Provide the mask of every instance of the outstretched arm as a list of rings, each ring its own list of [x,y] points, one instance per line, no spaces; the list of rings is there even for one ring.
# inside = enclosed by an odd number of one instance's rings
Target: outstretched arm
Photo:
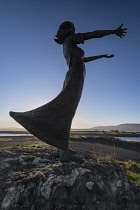
[[[94,38],[100,38],[104,36],[114,34],[122,38],[122,36],[126,36],[125,35],[127,28],[122,29],[124,28],[122,28],[123,24],[120,26],[115,30],[100,30],[91,32],[83,33],[82,34],[83,39],[86,40]]]
[[[101,58],[105,57],[106,58],[110,58],[114,57],[113,53],[112,55],[104,54],[102,55],[94,56],[88,57],[84,57],[84,62],[87,62],[95,60]]]

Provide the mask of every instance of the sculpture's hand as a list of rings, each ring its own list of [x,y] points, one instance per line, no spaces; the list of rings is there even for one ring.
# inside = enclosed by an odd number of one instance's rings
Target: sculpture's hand
[[[123,24],[121,24],[115,31],[116,35],[120,37],[121,39],[123,35],[124,36],[126,35],[124,34],[128,32],[126,32],[127,28],[122,29],[124,28],[122,28]]]
[[[105,54],[102,56],[106,58],[110,58],[114,57],[114,54],[108,55],[109,54]]]

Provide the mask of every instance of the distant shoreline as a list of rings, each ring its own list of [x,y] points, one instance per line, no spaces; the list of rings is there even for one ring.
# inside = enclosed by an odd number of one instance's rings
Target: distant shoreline
[[[72,129],[70,133],[71,136],[102,136],[117,137],[140,137],[140,133],[134,132],[122,132],[116,131],[118,132],[112,131],[97,131],[81,130],[76,130]],[[28,134],[26,135],[30,134],[29,132],[25,130],[26,131],[22,130],[23,131],[15,130],[0,130],[0,134],[6,134],[12,134],[13,137],[13,134]],[[4,136],[1,136],[0,137],[0,138],[4,137]],[[5,138],[7,136],[5,135],[5,136]],[[9,138],[9,135],[8,136]]]
[[[26,131],[22,130],[21,131],[19,130],[0,130],[0,133],[5,133],[18,134],[29,134],[29,132],[25,130]]]
[[[71,135],[75,135],[79,136],[83,135],[84,137],[84,135],[89,136],[108,136],[112,137],[110,136],[115,137],[140,137],[140,133],[134,132],[121,132],[105,131],[76,131],[72,130],[71,133]]]

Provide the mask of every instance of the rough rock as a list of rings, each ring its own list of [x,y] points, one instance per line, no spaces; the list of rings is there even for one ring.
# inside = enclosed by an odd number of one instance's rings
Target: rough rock
[[[46,149],[33,150],[17,149],[11,149],[9,150],[4,150],[0,152],[0,209],[5,210],[77,210],[140,210],[140,186],[136,185],[128,180],[124,168],[111,161],[99,161],[88,158],[83,155],[78,156],[84,161],[78,161],[78,157],[75,161],[63,162],[59,160],[59,151],[53,151]]]

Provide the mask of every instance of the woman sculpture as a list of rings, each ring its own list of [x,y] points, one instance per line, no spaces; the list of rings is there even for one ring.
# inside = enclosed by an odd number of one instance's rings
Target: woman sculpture
[[[62,90],[58,96],[50,102],[40,107],[30,111],[24,112],[10,112],[10,116],[12,117],[26,129],[35,136],[46,143],[52,145],[61,149],[67,150],[68,148],[69,139],[70,131],[72,120],[75,114],[82,92],[84,82],[85,74],[85,67],[84,63],[105,57],[106,58],[111,58],[115,55],[108,56],[107,54],[96,56],[88,57],[84,57],[84,52],[81,48],[77,47],[77,44],[84,44],[84,41],[94,38],[100,38],[107,35],[114,34],[122,38],[126,34],[125,29],[122,28],[122,25],[115,30],[102,30],[85,33],[75,33],[75,28],[72,22],[66,21],[60,25],[59,29],[57,33],[55,41],[59,44],[63,45],[64,56],[68,65],[69,69],[66,75]]]

